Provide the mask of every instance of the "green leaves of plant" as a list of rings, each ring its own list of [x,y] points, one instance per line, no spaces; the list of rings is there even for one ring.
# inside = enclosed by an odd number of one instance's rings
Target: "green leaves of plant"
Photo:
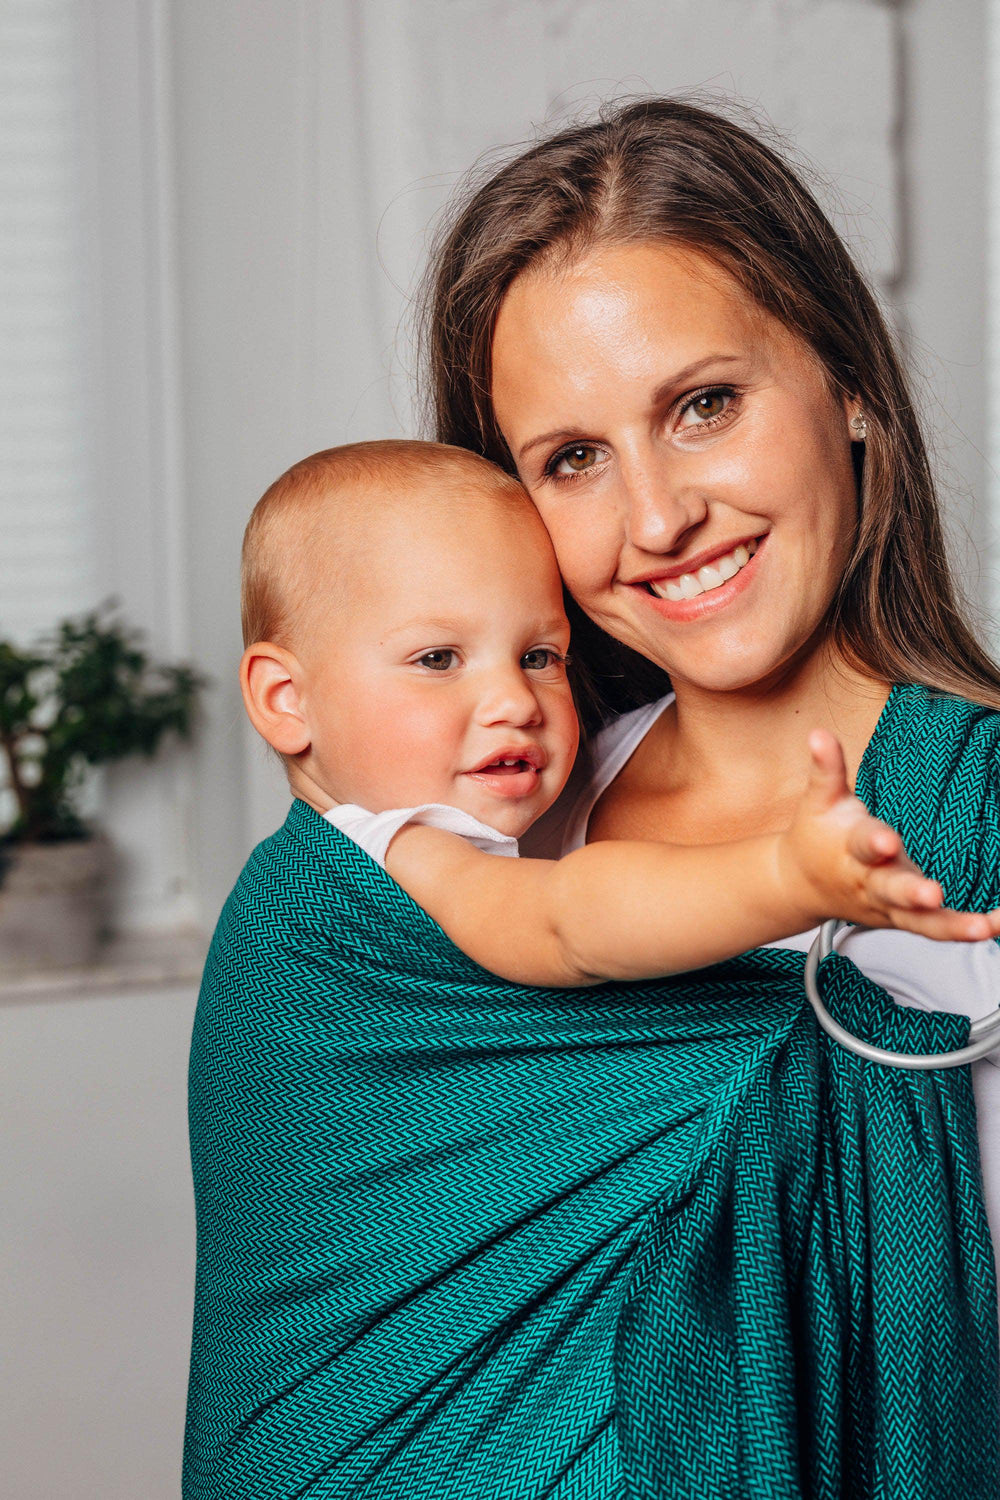
[[[189,666],[152,663],[138,634],[114,616],[112,602],[85,615],[62,622],[51,637],[30,653],[0,640],[0,741],[19,812],[6,837],[19,841],[79,836],[84,831],[72,804],[72,791],[86,767],[109,763],[137,753],[152,756],[168,732],[190,739],[202,677]]]

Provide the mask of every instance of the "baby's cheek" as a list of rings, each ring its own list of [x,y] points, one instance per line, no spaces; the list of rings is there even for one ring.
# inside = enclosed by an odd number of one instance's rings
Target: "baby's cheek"
[[[580,736],[579,719],[570,694],[567,689],[567,695],[560,701],[557,712],[553,716],[556,727],[557,738],[570,766],[575,758],[579,743]]]
[[[404,700],[388,705],[376,738],[375,753],[380,764],[387,769],[406,761],[413,770],[424,770],[447,766],[450,762],[462,726],[443,704]]]

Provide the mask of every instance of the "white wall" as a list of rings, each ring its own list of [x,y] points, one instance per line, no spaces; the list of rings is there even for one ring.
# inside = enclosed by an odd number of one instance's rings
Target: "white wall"
[[[987,219],[987,6],[975,0],[943,5],[939,0],[910,0],[900,7],[901,32],[900,81],[903,128],[898,145],[901,176],[900,277],[894,293],[931,436],[961,582],[974,601],[1000,603],[995,587],[999,538],[990,503],[993,488],[988,457],[988,285],[985,250]],[[996,622],[983,615],[983,623],[1000,646]]]
[[[1,1491],[6,1500],[176,1500],[179,1490],[194,1275],[194,1235],[184,1098],[194,993],[189,989],[56,997],[0,1007],[4,1077],[1,1101],[4,1164],[2,1321],[5,1353],[0,1419]]]
[[[86,77],[92,126],[90,220],[95,297],[92,370],[101,593],[118,599],[124,618],[142,630],[154,655],[169,662],[202,656],[191,628],[186,552],[186,523],[178,350],[178,309],[181,299],[175,256],[176,219],[169,0],[90,0],[80,9],[86,23]],[[192,758],[174,744],[160,752],[154,765],[133,759],[102,776],[102,815],[113,836],[116,854],[115,919],[121,929],[169,929],[198,921],[202,914],[195,895],[196,872],[189,852],[195,815]]]
[[[989,0],[985,7],[987,32],[985,52],[986,119],[985,148],[981,154],[986,177],[986,314],[984,332],[986,345],[985,456],[986,478],[983,495],[989,501],[983,508],[989,517],[991,577],[988,598],[992,606],[994,641],[1000,641],[1000,0]]]

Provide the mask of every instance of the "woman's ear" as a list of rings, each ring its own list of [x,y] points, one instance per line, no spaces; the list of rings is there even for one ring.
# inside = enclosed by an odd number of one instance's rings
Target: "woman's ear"
[[[255,729],[282,756],[298,755],[309,748],[311,740],[301,701],[302,668],[294,655],[270,641],[253,643],[244,650],[239,673],[241,690],[246,711]]]

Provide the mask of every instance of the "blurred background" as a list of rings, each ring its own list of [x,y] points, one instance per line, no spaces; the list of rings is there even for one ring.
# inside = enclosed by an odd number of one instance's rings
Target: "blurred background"
[[[338,442],[417,431],[413,304],[435,219],[469,166],[625,93],[680,91],[746,109],[779,129],[877,285],[902,339],[928,419],[961,576],[995,645],[1000,563],[1000,263],[990,229],[1000,216],[1000,0],[578,0],[0,0],[0,638],[15,652],[110,597],[156,661],[189,663],[208,680],[192,742],[165,737],[155,760],[132,758],[87,776],[80,806],[113,851],[105,917],[112,939],[88,960],[17,962],[0,972],[8,1305],[2,1318],[12,1347],[2,1402],[3,1492],[10,1500],[159,1500],[178,1495],[195,1242],[186,1149],[185,1066],[199,965],[219,908],[251,845],[282,821],[289,800],[280,775],[244,722],[238,694],[238,543],[252,503],[295,458]],[[17,813],[9,784],[4,817]]]

